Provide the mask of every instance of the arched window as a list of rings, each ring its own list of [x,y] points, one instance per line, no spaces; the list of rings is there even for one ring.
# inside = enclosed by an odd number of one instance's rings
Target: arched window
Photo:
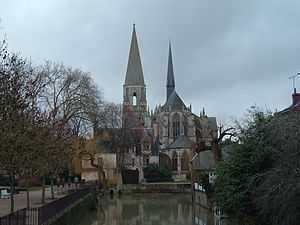
[[[133,95],[133,106],[136,106],[137,104],[137,96],[135,92]]]
[[[172,156],[172,170],[177,171],[178,163],[177,158],[177,154],[175,151]]]
[[[181,162],[181,166],[182,170],[189,170],[189,157],[187,151],[184,151],[183,155],[182,153]]]
[[[172,119],[172,123],[173,137],[175,138],[180,135],[180,118],[179,114],[176,113],[176,115],[175,113]]]
[[[188,118],[186,117],[184,118],[183,127],[184,135],[188,136]]]

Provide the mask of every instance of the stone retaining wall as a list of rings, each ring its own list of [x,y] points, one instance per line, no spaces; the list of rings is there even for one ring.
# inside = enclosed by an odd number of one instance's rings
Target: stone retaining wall
[[[142,184],[130,184],[122,185],[120,189],[123,193],[191,193],[191,185],[188,183],[146,183]]]
[[[195,191],[194,194],[194,202],[199,205],[207,209],[212,210],[213,210],[213,204],[207,197],[206,193],[201,191]]]
[[[96,206],[96,195],[91,193],[80,201],[75,205],[68,210],[63,213],[63,215],[62,215],[51,223],[48,225],[69,225],[76,224],[75,222],[82,218],[87,212],[88,211],[94,209]]]

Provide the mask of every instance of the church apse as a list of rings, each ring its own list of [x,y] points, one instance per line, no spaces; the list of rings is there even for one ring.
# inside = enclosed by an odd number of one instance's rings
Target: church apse
[[[134,145],[142,149],[139,155],[133,154],[129,155],[132,168],[138,169],[142,175],[142,169],[149,164],[154,163],[165,166],[173,170],[174,180],[186,180],[190,171],[189,161],[195,152],[194,148],[199,141],[208,141],[208,138],[204,139],[207,135],[203,133],[203,128],[207,128],[207,133],[213,133],[217,130],[216,117],[200,117],[192,112],[192,107],[186,105],[176,90],[171,44],[169,44],[167,72],[167,80],[165,88],[166,92],[166,99],[165,103],[156,107],[154,111],[149,112],[147,101],[146,88],[135,26],[133,26],[129,55],[125,80],[123,87],[123,102],[122,129],[127,130],[132,130],[141,134]],[[148,144],[142,142],[147,136]],[[156,148],[151,147],[155,144]],[[155,151],[152,149],[160,149]]]

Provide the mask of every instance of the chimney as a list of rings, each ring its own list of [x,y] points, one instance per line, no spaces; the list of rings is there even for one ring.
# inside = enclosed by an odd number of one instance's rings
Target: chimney
[[[293,104],[292,102],[293,105],[300,104],[300,93],[298,93],[294,92],[292,96]]]

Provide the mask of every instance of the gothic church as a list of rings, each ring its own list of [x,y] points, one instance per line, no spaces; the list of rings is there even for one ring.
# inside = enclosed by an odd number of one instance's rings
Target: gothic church
[[[173,180],[186,180],[190,173],[190,162],[196,151],[199,146],[205,146],[206,150],[211,148],[212,140],[217,137],[217,127],[216,118],[206,116],[204,109],[199,115],[193,114],[191,106],[187,106],[176,91],[171,45],[169,45],[167,78],[166,87],[166,100],[164,104],[158,104],[154,111],[150,111],[147,102],[146,88],[135,26],[134,25],[133,29],[125,82],[123,86],[123,106],[122,127],[130,133],[135,144],[127,149],[125,159],[125,167],[128,169],[139,171],[139,182],[144,181],[143,172],[143,168],[150,164],[156,164],[167,167],[172,170]]]

